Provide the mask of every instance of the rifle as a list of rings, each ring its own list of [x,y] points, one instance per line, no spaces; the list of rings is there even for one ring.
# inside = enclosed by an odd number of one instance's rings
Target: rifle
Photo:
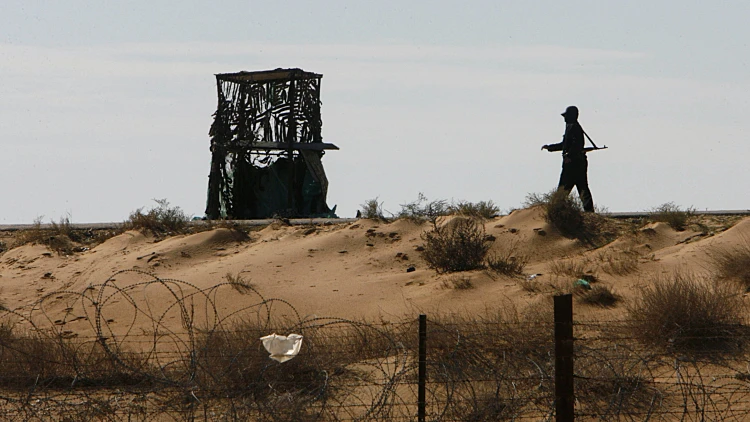
[[[587,147],[582,149],[584,153],[592,151],[597,150],[607,149],[608,148],[605,144],[603,147],[598,147],[585,131],[581,128],[583,133],[593,146],[594,147]]]

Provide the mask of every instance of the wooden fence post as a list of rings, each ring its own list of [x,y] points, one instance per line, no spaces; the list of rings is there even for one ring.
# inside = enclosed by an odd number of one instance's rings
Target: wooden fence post
[[[572,422],[574,418],[574,386],[573,325],[572,294],[554,296],[554,324],[555,346],[555,409],[557,422]]]
[[[418,422],[425,422],[426,418],[426,347],[427,325],[427,318],[425,314],[421,314],[419,317],[419,345],[418,388]]]

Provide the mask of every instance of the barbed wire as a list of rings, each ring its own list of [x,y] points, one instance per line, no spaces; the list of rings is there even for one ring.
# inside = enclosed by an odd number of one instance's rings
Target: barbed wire
[[[254,287],[239,280],[220,281],[206,288],[136,270],[117,272],[102,283],[89,285],[81,291],[67,290],[48,293],[29,306],[0,311],[0,420],[126,421],[168,420],[265,421],[391,421],[416,419],[418,384],[418,318],[374,323],[334,317],[302,316],[291,303],[279,298],[264,298]],[[574,323],[576,415],[582,418],[624,420],[743,420],[750,417],[750,361],[742,350],[725,356],[706,350],[686,354],[642,344],[623,321],[586,321]],[[555,407],[553,322],[540,318],[465,318],[436,316],[428,318],[427,342],[426,413],[428,421],[553,420]],[[272,361],[258,339],[273,332],[302,334],[304,345],[299,355],[286,363]],[[717,332],[713,340],[722,342],[727,336]]]

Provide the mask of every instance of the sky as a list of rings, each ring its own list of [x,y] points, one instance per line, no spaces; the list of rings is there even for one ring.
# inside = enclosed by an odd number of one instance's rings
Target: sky
[[[323,140],[340,146],[322,159],[329,179],[328,204],[342,217],[352,217],[365,201],[377,198],[393,214],[422,193],[432,200],[492,201],[504,211],[520,207],[528,193],[548,192],[558,184],[561,155],[539,150],[543,144],[559,142],[565,127],[560,113],[569,105],[579,106],[581,124],[598,145],[609,149],[589,153],[589,180],[595,203],[611,211],[645,211],[667,202],[700,210],[749,209],[750,62],[750,1],[482,1],[220,1],[1,1],[0,10],[0,224],[30,223],[41,216],[44,222],[67,216],[75,223],[124,221],[136,208],[156,206],[154,199],[165,199],[194,217],[204,215],[210,158],[208,132],[216,106],[215,74],[294,67],[322,74]]]

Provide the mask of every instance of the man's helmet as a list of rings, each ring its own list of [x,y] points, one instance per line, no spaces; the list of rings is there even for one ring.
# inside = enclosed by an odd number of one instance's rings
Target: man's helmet
[[[561,113],[562,116],[569,116],[577,118],[579,114],[578,108],[575,106],[570,106],[566,108],[565,112]]]

